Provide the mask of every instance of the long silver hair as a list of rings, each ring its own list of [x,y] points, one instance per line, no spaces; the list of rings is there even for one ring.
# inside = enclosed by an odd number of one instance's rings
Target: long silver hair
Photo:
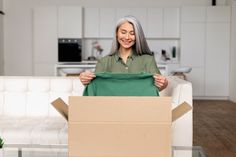
[[[146,54],[153,55],[153,54],[150,50],[145,37],[142,27],[140,23],[137,18],[133,17],[135,16],[127,15],[129,16],[124,16],[123,18],[119,19],[116,25],[115,29],[114,36],[111,49],[111,53],[109,54],[113,54],[117,52],[118,52],[120,45],[117,39],[117,32],[120,26],[126,22],[128,21],[128,22],[132,24],[134,28],[135,38],[135,43],[133,47],[133,48],[136,52],[139,55]]]

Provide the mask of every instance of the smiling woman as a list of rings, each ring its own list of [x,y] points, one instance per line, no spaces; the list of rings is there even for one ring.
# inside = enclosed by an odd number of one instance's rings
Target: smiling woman
[[[160,90],[164,89],[168,83],[166,78],[160,74],[159,68],[158,68],[154,58],[153,54],[150,50],[148,45],[141,25],[139,21],[133,16],[126,16],[118,20],[115,30],[115,36],[114,36],[111,50],[110,54],[104,57],[99,60],[96,66],[95,73],[105,72],[112,73],[121,73],[125,74],[130,73],[147,73],[152,74],[153,78],[154,85]],[[89,84],[95,77],[97,75],[90,72],[81,73],[80,78],[81,82],[85,85]]]

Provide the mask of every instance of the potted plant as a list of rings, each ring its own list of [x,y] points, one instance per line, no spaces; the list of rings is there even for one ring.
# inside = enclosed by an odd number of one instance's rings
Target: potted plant
[[[4,143],[3,139],[0,137],[0,157],[4,156],[3,155],[3,150],[2,150]]]
[[[2,138],[0,136],[0,148],[1,150],[4,144],[4,142]]]

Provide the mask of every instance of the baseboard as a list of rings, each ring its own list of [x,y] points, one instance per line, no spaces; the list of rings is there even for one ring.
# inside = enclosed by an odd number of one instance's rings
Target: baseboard
[[[229,97],[227,96],[193,96],[193,99],[198,100],[229,100]]]

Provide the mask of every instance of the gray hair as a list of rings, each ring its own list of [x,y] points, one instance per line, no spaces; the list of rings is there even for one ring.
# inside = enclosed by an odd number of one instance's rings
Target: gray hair
[[[111,49],[111,53],[109,54],[113,54],[117,52],[119,48],[120,45],[117,40],[117,35],[116,35],[118,30],[121,25],[128,21],[130,23],[133,25],[135,34],[135,43],[133,47],[133,48],[136,52],[139,55],[146,54],[153,55],[153,54],[150,50],[145,37],[142,27],[139,21],[134,16],[128,15],[118,20],[118,21],[115,28],[114,36]]]

